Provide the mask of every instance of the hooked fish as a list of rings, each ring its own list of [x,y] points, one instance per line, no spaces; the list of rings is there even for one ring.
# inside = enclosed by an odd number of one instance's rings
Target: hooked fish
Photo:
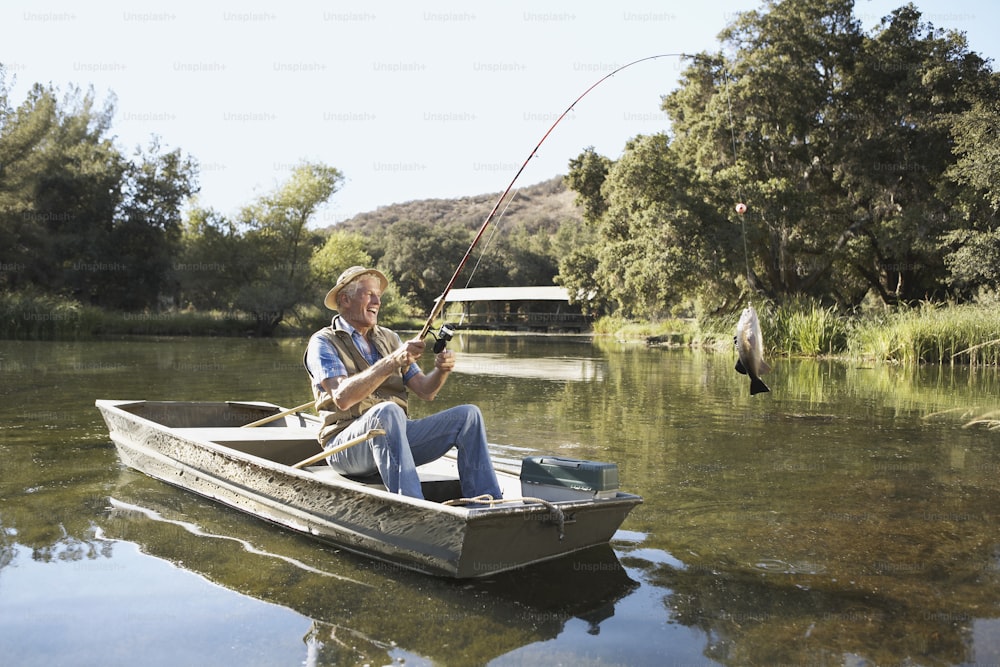
[[[752,305],[748,305],[742,312],[736,329],[735,342],[738,354],[738,358],[735,368],[739,373],[749,376],[751,382],[750,389],[750,395],[771,391],[759,377],[770,371],[770,367],[763,358],[764,346],[758,317]]]

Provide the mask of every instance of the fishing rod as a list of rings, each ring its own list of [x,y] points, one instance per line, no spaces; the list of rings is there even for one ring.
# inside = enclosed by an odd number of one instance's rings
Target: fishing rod
[[[430,332],[434,321],[444,309],[446,298],[488,226],[493,220],[518,179],[541,146],[556,127],[588,93],[605,81],[623,70],[640,63],[666,57],[697,57],[682,53],[670,53],[648,56],[632,61],[615,69],[599,79],[582,92],[551,125],[525,159],[483,222],[462,259],[447,284],[440,297],[438,297],[419,335],[420,340]],[[435,353],[443,351],[447,343],[453,336],[454,332],[447,324],[443,324],[440,330],[435,336],[437,340],[433,348]]]

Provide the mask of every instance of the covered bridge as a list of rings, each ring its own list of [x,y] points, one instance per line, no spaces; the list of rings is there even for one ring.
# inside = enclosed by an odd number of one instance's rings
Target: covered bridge
[[[526,287],[500,287],[458,288],[450,290],[445,299],[446,303],[461,303],[461,315],[456,315],[454,308],[448,309],[448,320],[457,324],[461,328],[520,330],[551,332],[579,332],[589,329],[590,319],[582,314],[579,305],[569,304],[569,292],[562,286],[530,286]]]

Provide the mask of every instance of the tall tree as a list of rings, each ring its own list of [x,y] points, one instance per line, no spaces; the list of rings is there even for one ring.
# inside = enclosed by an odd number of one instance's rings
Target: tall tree
[[[261,335],[270,335],[297,304],[308,303],[315,290],[309,261],[320,240],[318,234],[308,228],[309,221],[339,188],[343,178],[337,169],[322,164],[305,162],[294,168],[288,180],[271,193],[263,196],[240,213],[240,224],[246,231],[243,235],[244,242],[249,245],[249,254],[259,260],[252,279],[240,287],[235,306],[254,317],[256,332]]]
[[[847,250],[848,268],[886,302],[925,298],[943,289],[947,276],[940,239],[944,233],[966,225],[946,191],[948,169],[955,161],[951,131],[953,117],[969,110],[986,94],[997,97],[988,82],[993,78],[984,59],[968,50],[964,35],[937,30],[925,22],[911,3],[889,14],[871,38],[866,39],[848,84],[852,105],[842,123],[842,137],[833,160],[836,181],[852,208],[848,211],[858,230]]]
[[[602,302],[622,316],[655,318],[667,316],[679,305],[691,305],[691,299],[707,289],[713,291],[716,298],[725,299],[726,281],[718,282],[717,277],[727,277],[726,258],[734,254],[738,240],[733,229],[718,212],[704,203],[704,196],[691,169],[684,166],[665,135],[639,136],[629,142],[620,159],[613,164],[601,189],[600,206],[604,209],[599,227],[599,239],[588,248],[570,254],[560,265],[560,280],[572,293],[601,295],[589,305],[593,308]],[[586,168],[585,161],[578,161],[580,168]],[[596,257],[596,264],[587,256]]]
[[[235,222],[213,210],[196,206],[188,210],[181,237],[181,250],[172,272],[177,284],[179,306],[193,306],[198,309],[209,310],[217,309],[229,312],[235,311],[239,288],[254,279],[257,262],[249,253]]]
[[[633,160],[633,150],[645,154],[648,168],[616,164],[603,173],[593,155],[583,154],[571,167],[571,183],[601,227],[604,244],[593,248],[599,262],[565,262],[562,280],[622,295],[621,309],[634,302],[636,313],[652,314],[677,304],[681,289],[693,297],[691,281],[701,283],[700,294],[724,307],[734,288],[780,300],[805,295],[853,307],[870,290],[887,302],[924,298],[945,287],[947,274],[942,234],[967,223],[950,206],[953,198],[947,190],[953,118],[998,93],[986,61],[968,50],[963,35],[939,31],[923,22],[912,4],[894,11],[868,36],[853,15],[853,0],[770,0],[761,11],[743,12],[719,35],[725,50],[692,58],[679,87],[664,98],[663,107],[673,122],[669,139],[658,141],[659,149],[634,141],[619,161]],[[687,279],[670,268],[676,264],[696,273]],[[740,200],[750,208],[742,217],[733,210]],[[701,262],[690,261],[685,252],[709,255]],[[652,237],[665,247],[657,254],[647,241]]]
[[[196,190],[196,165],[177,150],[163,153],[155,139],[146,152],[139,150],[131,161],[122,156],[110,135],[114,109],[113,97],[99,105],[93,91],[73,87],[61,99],[54,87],[35,84],[19,107],[11,108],[6,88],[0,96],[0,263],[15,270],[0,271],[0,286],[9,289],[34,288],[113,308],[143,308],[155,305],[168,277],[179,246],[181,207]]]
[[[137,149],[133,160],[127,164],[121,182],[121,197],[116,209],[110,230],[103,237],[103,245],[94,251],[98,266],[112,266],[112,271],[97,273],[102,279],[89,281],[92,289],[91,300],[109,307],[131,310],[155,306],[161,297],[168,297],[176,291],[176,276],[172,272],[180,253],[183,207],[197,191],[197,165],[192,158],[184,156],[180,150],[164,151],[155,137],[146,149]]]
[[[91,276],[108,268],[92,261],[95,244],[100,242],[111,223],[120,195],[120,183],[126,164],[108,136],[114,110],[113,99],[98,107],[93,91],[72,88],[61,101],[53,88],[35,84],[24,102],[15,109],[5,106],[0,125],[0,234],[5,240],[2,261],[21,268],[5,281],[10,288],[32,285],[45,291],[81,293],[81,271]]]
[[[57,100],[52,92],[39,86],[32,87],[24,103],[11,108],[5,81],[0,80],[3,104],[0,108],[0,262],[5,268],[0,274],[0,286],[10,289],[22,288],[38,278],[45,278],[48,271],[32,262],[36,248],[43,242],[44,231],[35,207],[35,192],[47,166],[41,147],[55,125]]]
[[[949,174],[959,187],[953,198],[955,211],[965,217],[966,225],[962,228],[951,231],[943,237],[950,249],[944,259],[950,273],[950,285],[968,296],[976,295],[980,289],[985,288],[994,292],[1000,289],[1000,170],[997,166],[1000,162],[1000,100],[978,102],[967,112],[955,116],[953,125],[954,149],[957,159],[949,169]],[[996,85],[994,90],[1000,90],[1000,75],[995,75]]]
[[[705,115],[688,106],[680,116],[677,150],[698,169],[706,186],[731,219],[734,204],[741,199],[750,209],[740,223],[746,230],[751,263],[747,273],[750,289],[775,298],[804,293],[830,293],[833,258],[849,237],[852,222],[839,205],[829,175],[828,156],[840,114],[848,95],[843,84],[854,65],[853,60],[863,38],[852,12],[853,0],[786,0],[766,4],[767,11],[741,14],[719,37],[734,55],[731,59],[710,59],[706,65],[712,68],[711,77],[704,76],[705,61],[695,64],[700,96],[711,98]],[[671,114],[678,114],[683,95],[670,95],[663,106]],[[693,134],[694,144],[686,142],[689,118],[709,131]]]
[[[459,228],[446,229],[434,224],[409,221],[400,221],[389,228],[385,238],[385,248],[380,263],[394,275],[404,296],[414,302],[418,307],[429,310],[435,300],[442,292],[468,247],[472,237],[467,231]],[[466,271],[470,271],[473,266],[467,265]]]

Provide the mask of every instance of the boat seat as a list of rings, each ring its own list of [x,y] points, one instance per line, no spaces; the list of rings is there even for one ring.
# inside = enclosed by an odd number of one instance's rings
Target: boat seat
[[[321,452],[315,429],[302,427],[271,427],[264,426],[253,428],[229,427],[210,427],[176,428],[172,431],[180,436],[194,440],[210,442],[286,465],[292,465]]]
[[[307,439],[317,443],[318,451],[317,433],[316,429],[303,427],[290,427],[286,426],[276,427],[261,426],[253,428],[231,427],[186,427],[171,429],[176,433],[193,439],[206,440],[222,444],[232,442],[255,441],[300,440]]]

